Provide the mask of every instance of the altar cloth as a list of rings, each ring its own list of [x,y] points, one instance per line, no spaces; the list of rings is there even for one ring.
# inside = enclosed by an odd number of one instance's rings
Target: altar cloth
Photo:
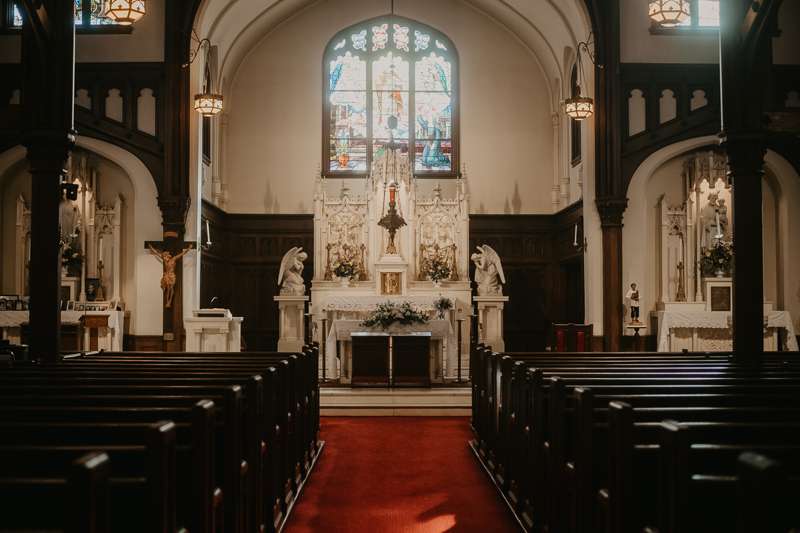
[[[448,320],[430,320],[425,324],[418,324],[406,325],[396,324],[385,330],[378,327],[372,328],[360,326],[361,320],[338,319],[332,322],[330,331],[326,339],[326,357],[329,362],[335,362],[337,341],[341,340],[350,341],[352,332],[368,332],[385,333],[389,335],[401,335],[405,333],[420,332],[431,332],[431,339],[446,339],[446,358],[451,361],[458,354],[453,330]]]
[[[395,304],[401,304],[407,301],[411,304],[413,308],[419,311],[432,311],[436,310],[435,303],[442,296],[413,296],[409,295],[393,296],[346,296],[330,295],[325,298],[324,303],[324,309],[327,311],[349,311],[353,312],[366,311],[371,312],[380,304],[384,304],[388,302]],[[446,296],[452,302],[455,306],[455,297]]]
[[[727,317],[732,313],[728,311],[696,312],[682,312],[670,311],[660,313],[658,352],[664,352],[669,351],[669,334],[671,328],[689,328],[728,329]],[[794,330],[790,313],[786,311],[774,311],[767,314],[768,320],[767,327],[780,328],[785,329],[785,335],[781,335],[786,351],[798,351],[798,345]]]

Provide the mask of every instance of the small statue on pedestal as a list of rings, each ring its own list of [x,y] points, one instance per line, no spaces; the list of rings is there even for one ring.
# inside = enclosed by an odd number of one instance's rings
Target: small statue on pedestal
[[[303,262],[307,257],[306,253],[301,251],[301,247],[294,247],[285,254],[280,267],[278,282],[281,286],[280,293],[283,295],[304,295],[306,290],[302,277],[302,272],[304,267]]]
[[[627,292],[626,297],[628,299],[631,310],[631,321],[629,325],[634,326],[639,326],[644,324],[639,321],[639,304],[640,296],[639,292],[635,283],[631,283],[631,289]]]
[[[502,295],[502,288],[498,280],[498,276],[502,283],[505,283],[504,273],[502,267],[498,254],[488,245],[476,247],[480,253],[474,253],[471,257],[476,266],[475,276],[475,280],[478,285],[477,290],[479,296]]]

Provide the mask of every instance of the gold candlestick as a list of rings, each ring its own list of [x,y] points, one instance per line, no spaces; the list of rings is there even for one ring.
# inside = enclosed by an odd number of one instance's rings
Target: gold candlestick
[[[329,242],[326,246],[326,265],[324,274],[323,281],[332,281],[332,273],[330,267],[330,253],[331,245]]]
[[[676,299],[677,302],[685,302],[686,300],[684,285],[684,267],[682,262],[680,262],[677,267],[679,272],[679,281],[677,294]]]
[[[30,296],[30,261],[26,261],[26,280],[24,292],[24,296]]]
[[[98,301],[104,301],[105,299],[102,284],[103,279],[102,275],[104,267],[102,261],[98,261],[98,289],[95,298]]]

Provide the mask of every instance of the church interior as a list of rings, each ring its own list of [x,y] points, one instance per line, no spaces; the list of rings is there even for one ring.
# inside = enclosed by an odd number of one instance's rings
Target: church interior
[[[16,510],[0,530],[209,532],[332,531],[774,531],[800,529],[800,516],[787,503],[800,494],[799,425],[800,240],[790,235],[800,224],[800,140],[800,0],[74,0],[0,0],[0,426],[10,435],[7,456],[15,466],[0,474],[0,507]],[[438,481],[358,492],[405,473],[359,478],[336,474],[395,456],[416,463],[394,440],[410,438],[428,450],[455,445],[464,458]],[[54,501],[59,519],[39,519],[31,502]],[[414,468],[438,469],[456,458],[427,455]],[[456,492],[446,477],[464,473],[474,490]],[[370,524],[344,512],[358,504],[369,510]],[[432,491],[446,501],[438,508],[419,495]],[[396,524],[387,509],[407,504]],[[739,501],[738,513],[711,512]],[[360,500],[337,500],[332,494],[357,493]]]

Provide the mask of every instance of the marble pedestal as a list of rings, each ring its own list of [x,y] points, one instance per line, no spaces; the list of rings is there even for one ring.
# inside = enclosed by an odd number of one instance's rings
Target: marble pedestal
[[[274,296],[274,299],[278,303],[279,311],[279,337],[277,348],[278,352],[289,352],[300,351],[305,344],[305,308],[309,298],[308,296],[293,295]]]
[[[508,301],[510,297],[498,295],[496,296],[479,296],[473,297],[473,301],[477,303],[478,319],[478,342],[483,342],[486,346],[491,346],[493,351],[497,352],[501,352],[505,350],[504,338],[503,334],[504,324],[503,315],[504,303]]]

